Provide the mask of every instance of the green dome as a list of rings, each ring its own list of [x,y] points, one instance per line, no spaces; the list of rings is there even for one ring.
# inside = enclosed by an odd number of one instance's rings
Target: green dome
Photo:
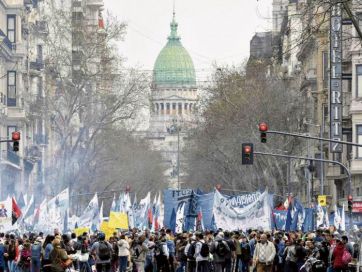
[[[177,34],[177,29],[178,25],[176,21],[175,22],[175,15],[171,24],[171,33],[168,38],[168,42],[164,48],[162,49],[157,58],[154,66],[153,75],[153,83],[157,86],[196,86],[196,77],[193,62],[189,54],[180,42],[180,38]]]

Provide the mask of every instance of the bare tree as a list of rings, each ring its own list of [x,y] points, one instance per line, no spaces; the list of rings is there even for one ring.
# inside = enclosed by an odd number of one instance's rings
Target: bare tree
[[[283,188],[286,184],[286,161],[269,157],[255,156],[253,167],[241,165],[241,144],[247,142],[255,143],[255,149],[261,151],[273,151],[279,153],[285,150],[292,152],[298,149],[298,142],[284,137],[275,137],[267,144],[261,144],[258,128],[258,123],[264,121],[277,130],[288,130],[300,131],[302,120],[304,113],[304,103],[302,95],[286,80],[268,74],[265,63],[261,61],[249,63],[247,73],[241,69],[233,68],[218,69],[213,76],[214,84],[207,89],[208,93],[205,110],[201,115],[200,125],[190,136],[191,142],[187,154],[190,161],[189,173],[190,186],[199,186],[209,189],[217,184],[233,190],[255,190],[267,187],[277,193],[283,193]]]
[[[46,88],[47,92],[41,97],[42,107],[37,103],[34,107],[34,111],[38,110],[48,124],[48,132],[52,137],[51,148],[55,154],[47,170],[47,182],[55,193],[65,187],[70,187],[71,191],[80,189],[89,190],[105,189],[115,183],[122,183],[125,179],[135,183],[136,174],[132,180],[128,174],[132,164],[138,164],[137,160],[123,160],[116,156],[121,156],[127,157],[125,149],[128,144],[120,139],[114,137],[112,133],[118,137],[126,135],[123,129],[125,122],[132,120],[140,110],[147,102],[147,96],[149,88],[149,80],[148,75],[133,69],[125,69],[122,64],[122,59],[116,51],[115,42],[123,39],[127,26],[111,16],[103,25],[97,23],[92,25],[80,18],[69,9],[57,6],[56,1],[50,0],[48,6],[48,25],[50,33],[45,41],[46,54],[45,58]],[[145,157],[152,154],[157,155],[147,149],[144,143],[140,144],[129,135],[125,137],[135,150],[144,149]],[[158,159],[150,159],[149,163],[156,163],[151,167],[158,167]],[[138,185],[145,189],[144,180]],[[114,143],[118,143],[111,148],[106,147]],[[139,174],[143,173],[140,166]],[[138,188],[137,182],[134,187]]]

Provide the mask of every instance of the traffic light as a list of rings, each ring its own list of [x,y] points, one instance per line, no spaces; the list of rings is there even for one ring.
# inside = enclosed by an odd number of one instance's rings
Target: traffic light
[[[13,149],[14,153],[15,152],[19,151],[19,146],[20,136],[20,132],[17,131],[13,132],[12,133]]]
[[[245,165],[252,165],[253,163],[253,144],[251,143],[246,143],[242,144],[242,164]]]
[[[267,141],[267,133],[266,133],[268,130],[268,125],[264,122],[263,122],[259,124],[259,131],[261,132],[260,137],[262,143],[266,143]]]
[[[349,195],[348,198],[348,208],[349,212],[352,212],[353,206],[353,199],[352,195]]]

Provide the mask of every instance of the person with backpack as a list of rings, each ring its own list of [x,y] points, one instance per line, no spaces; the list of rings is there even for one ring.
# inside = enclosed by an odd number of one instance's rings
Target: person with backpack
[[[119,241],[117,242],[118,246],[119,267],[119,271],[122,272],[126,272],[127,270],[128,264],[128,260],[130,253],[130,247],[128,242],[126,241],[125,237],[126,236],[122,234],[120,237]]]
[[[165,236],[161,238],[156,242],[155,251],[155,255],[157,266],[157,271],[168,272],[169,272],[170,267],[169,266],[169,260],[168,262],[169,254]]]
[[[95,242],[91,248],[91,251],[95,259],[96,268],[97,272],[103,272],[103,268],[104,268],[104,272],[111,272],[111,264],[112,248],[111,244],[106,241],[105,239],[105,235],[103,232],[99,232],[101,233],[98,233],[98,241]]]
[[[351,255],[348,251],[345,245],[339,237],[336,237],[336,243],[337,243],[333,251],[332,255],[333,271],[336,272],[341,272],[348,271],[348,263],[352,260]]]
[[[196,262],[195,255],[196,241],[196,237],[193,235],[190,236],[189,239],[188,243],[185,248],[185,252],[187,259],[187,267],[186,271],[189,272],[195,272],[196,270]]]
[[[225,256],[230,253],[230,249],[226,241],[224,241],[224,233],[220,232],[216,235],[215,241],[211,243],[210,249],[210,253],[214,254],[213,255],[214,265],[214,272],[223,272],[225,268]]]
[[[31,245],[29,240],[25,241],[22,249],[20,253],[20,260],[18,264],[18,269],[22,272],[30,272],[31,266],[32,257],[31,250]]]
[[[186,271],[187,261],[187,256],[185,252],[185,249],[188,243],[187,242],[187,236],[184,236],[187,234],[182,234],[184,235],[180,235],[180,237],[176,245],[176,255],[179,265],[176,270],[176,272],[182,272]]]
[[[41,237],[37,237],[33,244],[31,246],[31,271],[34,272],[40,272],[41,262],[41,252],[42,250]]]
[[[240,238],[241,238],[240,245],[240,255],[238,267],[239,267],[239,271],[244,272],[248,272],[249,270],[249,263],[252,258],[251,255],[251,251],[250,246],[245,235],[241,233]]]
[[[144,272],[145,270],[145,265],[148,248],[146,244],[145,243],[146,239],[145,235],[143,235],[139,237],[138,240],[134,241],[134,245],[132,248],[133,264],[134,262],[135,267],[137,272]]]
[[[232,270],[233,263],[236,258],[236,249],[235,244],[231,236],[230,232],[226,231],[224,234],[225,242],[227,243],[230,250],[226,255],[225,258],[225,272],[231,272]]]
[[[197,243],[196,241],[195,251],[196,269],[197,272],[205,272],[209,271],[209,254],[210,252],[208,244],[205,242],[204,237],[202,233],[200,233],[196,235]]]

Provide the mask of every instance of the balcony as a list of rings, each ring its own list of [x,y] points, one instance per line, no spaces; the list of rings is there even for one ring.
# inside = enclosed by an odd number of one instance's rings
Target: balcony
[[[9,119],[18,120],[24,120],[26,117],[25,110],[21,108],[17,107],[8,107],[7,111],[7,115]]]
[[[40,71],[44,69],[44,64],[43,60],[39,59],[38,59],[34,62],[30,62],[29,64],[29,68],[33,70]]]
[[[87,0],[86,3],[87,6],[89,6],[102,7],[104,5],[103,0]]]

